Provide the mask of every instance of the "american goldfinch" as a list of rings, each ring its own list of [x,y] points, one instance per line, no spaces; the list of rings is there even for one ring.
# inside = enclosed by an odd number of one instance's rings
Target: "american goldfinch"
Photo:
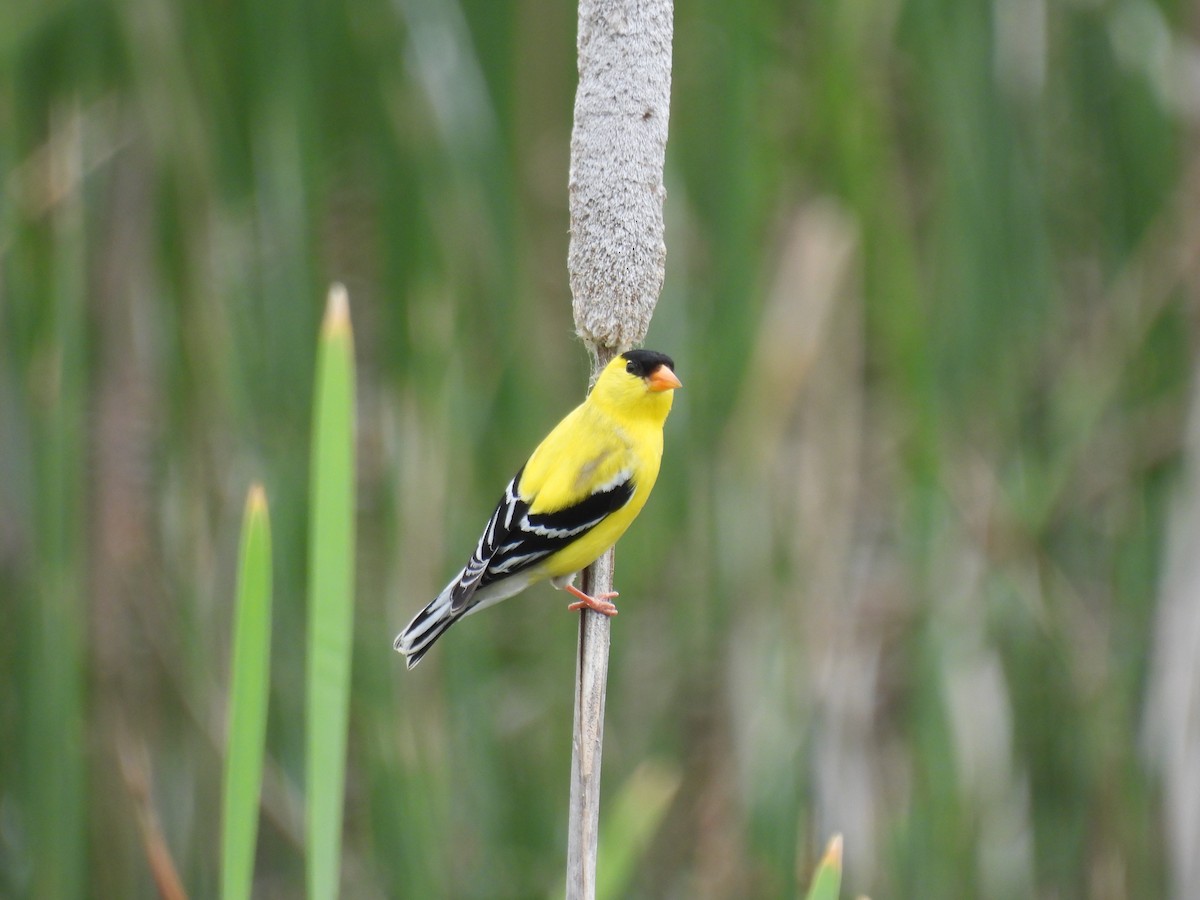
[[[436,640],[457,620],[514,595],[546,578],[558,589],[565,589],[578,599],[568,609],[590,608],[610,616],[618,611],[610,601],[615,593],[592,597],[573,586],[575,575],[614,545],[642,509],[658,475],[663,447],[663,426],[671,408],[674,388],[682,387],[669,356],[653,351],[632,349],[613,359],[603,370],[586,400],[568,415],[547,436],[509,482],[468,563],[395,639],[394,648],[406,657],[408,669],[416,665]]]

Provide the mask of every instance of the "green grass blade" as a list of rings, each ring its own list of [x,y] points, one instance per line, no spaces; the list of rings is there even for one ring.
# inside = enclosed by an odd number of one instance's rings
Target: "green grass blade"
[[[260,801],[269,691],[272,585],[272,553],[268,503],[263,487],[256,484],[249,490],[243,519],[233,634],[232,672],[230,681],[228,742],[224,774],[221,889],[222,900],[243,900],[251,895]]]
[[[60,324],[38,349],[55,363],[45,379],[55,388],[34,401],[32,419],[40,448],[33,466],[36,503],[34,523],[37,586],[22,637],[8,648],[22,647],[28,668],[23,679],[27,725],[22,731],[28,780],[24,785],[32,866],[31,897],[82,897],[86,883],[88,775],[84,755],[86,740],[85,678],[87,653],[82,629],[86,621],[83,553],[87,541],[80,526],[87,505],[81,461],[86,445],[83,311],[78,302],[81,292],[55,298]],[[64,229],[63,263],[85,250],[73,229]],[[16,598],[5,598],[6,622],[11,616],[9,604]]]
[[[338,896],[352,642],[354,567],[355,407],[353,345],[347,294],[339,284],[332,287],[320,339],[317,365],[311,477],[307,691],[307,896],[319,900]]]
[[[806,898],[810,900],[837,900],[840,891],[842,870],[842,846],[843,840],[841,834],[836,834],[830,841],[814,876]]]
[[[602,826],[598,851],[600,864],[597,874],[596,899],[601,900],[629,896],[630,883],[640,859],[646,851],[680,785],[681,777],[678,768],[654,763],[643,763],[633,773],[620,791]]]

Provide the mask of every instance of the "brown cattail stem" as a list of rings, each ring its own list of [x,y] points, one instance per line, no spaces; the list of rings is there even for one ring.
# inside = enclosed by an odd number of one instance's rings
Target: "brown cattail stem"
[[[612,619],[588,608],[580,612],[571,775],[570,820],[568,842],[568,898],[590,898],[595,896],[603,731]],[[610,549],[583,573],[581,589],[593,597],[611,590],[613,583],[614,551]]]

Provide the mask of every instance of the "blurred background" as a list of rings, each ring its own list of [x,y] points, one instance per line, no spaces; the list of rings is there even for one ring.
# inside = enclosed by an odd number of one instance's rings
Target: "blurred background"
[[[697,0],[678,3],[667,176],[668,277],[646,345],[674,355],[681,379],[656,496],[619,548],[602,822],[618,807],[648,830],[609,834],[610,897],[717,898],[794,896],[831,832],[845,832],[848,889],[881,898],[1200,897],[1200,505],[1193,370],[1200,247],[1200,61],[1194,5],[1166,0],[881,0],[853,3]],[[567,283],[567,168],[575,79],[573,5],[491,0],[220,0],[7,0],[0,13],[0,896],[49,898],[154,896],[144,834],[159,834],[193,897],[216,894],[221,761],[239,519],[249,483],[266,482],[276,545],[273,683],[256,893],[268,899],[302,894],[303,674],[308,446],[316,334],[329,281],[349,286],[359,362],[360,548],[343,884],[345,897],[561,897],[577,620],[546,585],[460,625],[410,674],[390,646],[394,634],[462,564],[504,483],[543,433],[582,396],[590,362],[573,332]]]

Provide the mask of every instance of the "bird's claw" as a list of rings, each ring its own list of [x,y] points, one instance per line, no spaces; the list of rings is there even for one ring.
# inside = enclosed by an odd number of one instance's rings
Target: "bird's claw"
[[[576,588],[572,585],[567,585],[566,590],[579,599],[569,605],[567,610],[576,611],[588,608],[610,617],[617,615],[619,609],[609,600],[619,596],[619,592],[605,592],[594,597]]]

